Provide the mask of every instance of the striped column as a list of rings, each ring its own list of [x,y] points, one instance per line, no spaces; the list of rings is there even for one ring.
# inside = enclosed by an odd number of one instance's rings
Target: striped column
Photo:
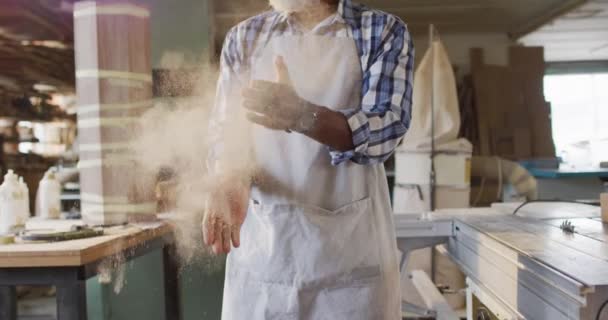
[[[78,102],[79,162],[81,193],[81,208],[83,217],[88,223],[108,225],[123,223],[131,213],[154,213],[156,208],[153,196],[153,185],[143,180],[129,148],[138,117],[152,106],[152,86],[150,48],[149,9],[124,1],[104,2],[85,1],[74,3],[74,21],[76,68],[76,86]]]

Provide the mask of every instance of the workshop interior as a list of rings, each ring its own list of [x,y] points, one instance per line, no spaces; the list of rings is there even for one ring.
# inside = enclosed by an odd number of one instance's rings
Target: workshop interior
[[[398,319],[481,320],[608,320],[608,0],[229,0],[0,0],[0,320]],[[347,103],[350,109],[334,110],[332,103]]]

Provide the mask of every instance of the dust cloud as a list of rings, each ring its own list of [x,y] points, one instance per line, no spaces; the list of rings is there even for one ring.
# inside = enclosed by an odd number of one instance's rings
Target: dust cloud
[[[153,107],[141,117],[132,141],[132,150],[139,170],[143,171],[146,176],[157,176],[157,181],[165,189],[161,191],[167,203],[160,208],[161,213],[167,213],[175,227],[175,233],[178,253],[184,266],[203,255],[207,265],[212,268],[218,265],[210,255],[202,240],[201,226],[206,199],[224,187],[210,170],[215,171],[217,166],[209,161],[212,148],[222,147],[222,152],[213,153],[224,155],[214,163],[221,164],[222,172],[234,173],[238,171],[238,179],[250,180],[254,170],[253,162],[249,156],[250,142],[250,125],[238,103],[240,98],[230,99],[234,105],[227,106],[232,113],[221,117],[213,113],[215,101],[218,73],[217,66],[209,64],[199,64],[196,72],[171,72],[161,78],[161,94],[176,97],[156,99]],[[178,54],[168,53],[161,61],[173,70],[183,70],[175,66],[183,63]],[[216,120],[222,118],[227,120],[222,123],[222,130],[208,126],[212,117]]]

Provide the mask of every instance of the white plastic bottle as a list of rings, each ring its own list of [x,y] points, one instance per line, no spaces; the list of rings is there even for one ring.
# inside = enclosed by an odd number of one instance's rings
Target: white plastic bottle
[[[44,219],[59,219],[61,211],[60,202],[61,186],[58,180],[56,179],[55,170],[51,167],[45,174],[38,187],[37,200],[37,215]]]
[[[21,207],[21,214],[20,219],[18,222],[19,225],[25,225],[25,224],[30,217],[30,209],[29,194],[29,190],[26,183],[24,181],[23,177],[19,177],[19,184],[23,195]]]
[[[4,182],[0,186],[0,234],[6,234],[11,233],[13,228],[17,225],[19,217],[21,213],[20,209],[22,202],[22,191],[18,181],[17,175],[14,174],[13,170],[8,170],[8,171],[4,178]]]

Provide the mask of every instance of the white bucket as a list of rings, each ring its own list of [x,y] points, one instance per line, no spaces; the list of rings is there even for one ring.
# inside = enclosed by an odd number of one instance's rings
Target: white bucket
[[[461,187],[470,187],[471,165],[472,149],[469,142],[465,140],[459,140],[459,142],[446,146],[439,147],[435,152],[434,161],[436,177],[436,185],[440,186]],[[402,185],[430,185],[431,158],[431,154],[430,150],[398,150],[395,155],[395,183]]]

